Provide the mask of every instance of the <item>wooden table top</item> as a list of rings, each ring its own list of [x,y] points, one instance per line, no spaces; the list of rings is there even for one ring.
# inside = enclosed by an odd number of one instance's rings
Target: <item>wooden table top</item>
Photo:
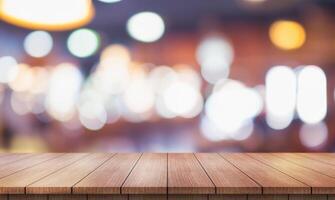
[[[310,154],[306,153],[202,153],[168,153],[58,153],[44,153],[42,154],[0,154],[0,194],[335,194],[335,154],[327,153]]]

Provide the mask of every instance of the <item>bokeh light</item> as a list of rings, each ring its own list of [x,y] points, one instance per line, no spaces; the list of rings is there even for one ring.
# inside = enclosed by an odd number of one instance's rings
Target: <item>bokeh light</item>
[[[12,24],[23,27],[31,29],[56,30],[66,30],[76,28],[82,26],[90,21],[93,17],[94,13],[94,9],[91,0],[59,0],[55,1],[35,0],[24,1],[20,0],[1,0],[0,9],[1,19]]]
[[[98,33],[90,29],[79,29],[71,33],[67,41],[67,46],[70,52],[74,55],[81,58],[86,57],[88,57],[94,54],[98,49],[100,45],[100,37]]]
[[[216,36],[211,36],[204,39],[199,45],[196,52],[196,57],[201,67],[201,73],[205,80],[211,83],[215,83],[217,81],[228,77],[230,69],[230,66],[233,60],[234,56],[234,52],[231,44],[227,40],[222,37]]]
[[[300,24],[298,22],[286,20],[278,20],[280,21],[275,21],[270,27],[269,34],[271,41],[275,46],[281,49],[286,50],[298,49],[299,48],[305,43],[306,37],[306,33],[304,27]]]
[[[158,40],[163,36],[165,29],[165,25],[163,20],[161,16],[156,13],[152,12],[141,12],[134,15],[128,20],[127,25],[127,29],[130,36],[135,39],[142,42],[153,42]]]
[[[303,124],[300,130],[299,135],[301,142],[303,145],[309,148],[315,149],[320,147],[326,143],[328,136],[328,130],[327,125],[323,122],[318,122],[320,123],[312,124]]]
[[[35,31],[30,33],[25,37],[24,44],[24,48],[28,55],[32,56],[33,57],[43,57],[49,54],[53,46],[53,40],[51,36],[48,32],[42,31]]]
[[[323,120],[327,113],[327,84],[326,75],[320,67],[316,66],[306,66],[301,68],[298,72],[298,82],[297,105],[297,111],[300,119],[306,123],[317,123]]]
[[[267,123],[271,128],[276,129],[282,129],[286,128],[290,124],[293,119],[295,110],[296,100],[296,88],[297,90],[296,81],[296,76],[294,71],[290,68],[286,66],[274,66],[267,72],[266,77],[266,112],[266,119]]]
[[[7,83],[14,79],[18,73],[19,69],[17,61],[13,57],[9,56],[3,56],[5,57],[0,57],[0,83]]]

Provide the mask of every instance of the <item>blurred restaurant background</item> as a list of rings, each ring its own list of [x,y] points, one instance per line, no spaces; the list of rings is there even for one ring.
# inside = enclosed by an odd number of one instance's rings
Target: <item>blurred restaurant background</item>
[[[217,0],[167,1],[145,0],[138,1],[120,0],[0,0],[0,152],[115,152],[196,152],[224,151],[229,152],[335,151],[335,0]]]

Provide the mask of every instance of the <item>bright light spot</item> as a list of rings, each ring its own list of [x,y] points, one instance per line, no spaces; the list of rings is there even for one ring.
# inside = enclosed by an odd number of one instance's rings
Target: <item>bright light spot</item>
[[[296,77],[294,72],[291,68],[284,66],[275,66],[268,71],[266,75],[266,92],[265,96],[266,102],[266,108],[267,114],[266,119],[269,126],[274,129],[283,129],[287,127],[291,122],[293,120],[296,102]]]
[[[213,36],[207,38],[201,42],[197,49],[196,56],[197,60],[201,67],[201,73],[205,80],[211,83],[214,83],[219,80],[227,78],[230,70],[230,66],[232,62],[234,57],[234,53],[233,49],[231,45],[228,41],[221,37],[217,36]]]
[[[201,89],[202,82],[201,78],[198,73],[193,67],[188,65],[181,64],[179,65],[174,66],[175,69],[178,74],[180,80],[184,81],[193,86],[199,90]]]
[[[136,113],[144,113],[148,112],[153,108],[155,100],[155,95],[153,90],[150,84],[147,80],[140,79],[138,80],[133,80],[126,90],[124,94],[124,98],[125,104],[127,107],[129,111]]]
[[[93,17],[94,13],[94,9],[91,0],[59,0],[55,1],[35,0],[24,1],[20,0],[2,0],[0,6],[1,19],[15,25],[31,29],[56,30],[64,30],[76,28],[84,25],[90,21]]]
[[[34,75],[32,70],[30,66],[26,64],[19,64],[19,68],[18,73],[15,78],[11,81],[9,83],[10,88],[14,90],[15,91],[20,92],[27,91],[32,88],[32,87],[34,80]]]
[[[297,105],[297,110],[298,114],[302,121],[306,123],[317,123],[323,120],[326,115],[327,111],[327,82],[325,74],[322,69],[316,66],[307,66],[303,68],[298,72],[298,82]]]
[[[299,136],[300,136],[301,143],[305,146],[309,148],[317,148],[324,144],[326,141],[328,137],[328,129],[325,123],[323,122],[318,122],[320,123],[312,124],[303,124],[300,130]]]
[[[200,92],[191,85],[184,82],[178,81],[172,83],[167,87],[162,95],[163,101],[166,106],[166,108],[176,115],[188,118],[190,118],[194,117],[200,113],[203,105],[203,100],[201,95]]]
[[[151,12],[141,12],[134,15],[128,20],[127,25],[127,29],[130,36],[139,41],[144,42],[153,42],[158,40],[163,36],[165,29],[165,25],[163,20],[162,17],[155,13]]]
[[[262,110],[263,104],[261,96],[254,90],[246,87],[242,84],[236,81],[228,80],[227,83],[220,87],[211,94],[206,103],[205,111],[208,118],[210,120],[223,132],[231,133],[236,132],[242,128],[247,121],[255,117]]]
[[[19,69],[17,62],[13,57],[7,56],[3,56],[5,57],[0,57],[0,83],[7,83],[14,79],[17,76]]]
[[[96,100],[91,99],[83,102],[79,105],[79,118],[82,125],[86,128],[90,130],[98,130],[100,129],[106,124],[107,120],[107,113],[102,103],[101,102]]]
[[[77,98],[78,98],[79,92],[83,78],[81,73],[77,67],[72,64],[68,63],[57,65],[51,73],[51,75],[45,103],[47,111],[51,116],[58,120],[63,121],[67,121],[71,119],[75,113],[75,106]]]
[[[71,33],[67,41],[67,46],[70,52],[74,55],[81,58],[86,57],[88,57],[92,55],[96,52],[99,47],[100,43],[100,39],[99,35],[95,31],[88,29],[79,29]]]
[[[301,47],[305,42],[306,38],[306,34],[304,29],[302,25],[297,22],[293,21],[284,20],[280,20],[273,23],[270,28],[269,32],[270,38],[273,44],[279,48],[281,49],[288,50],[297,49]]]
[[[158,94],[162,94],[166,87],[167,87],[172,83],[178,80],[178,75],[171,67],[165,66],[158,66],[156,67],[150,71],[149,76],[149,80],[151,81],[151,85],[153,86],[156,93]]]
[[[32,96],[26,95],[28,94],[14,92],[11,94],[10,103],[12,108],[15,113],[19,115],[24,115],[28,113],[29,113],[32,102]]]
[[[27,53],[28,54],[33,57],[43,57],[49,54],[52,48],[53,44],[53,40],[51,36],[48,32],[42,31],[34,31],[27,35],[24,41],[24,48]]]

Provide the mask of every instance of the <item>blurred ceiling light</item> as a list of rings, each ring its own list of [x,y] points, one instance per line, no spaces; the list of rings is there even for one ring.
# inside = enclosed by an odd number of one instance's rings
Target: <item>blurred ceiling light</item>
[[[5,57],[0,57],[0,83],[7,83],[13,80],[17,75],[19,71],[19,69],[17,61],[13,57],[9,56],[3,56]]]
[[[63,30],[67,30],[83,26],[84,25],[91,21],[94,15],[94,8],[91,0],[59,0],[55,1],[35,0],[0,0],[0,18],[5,21],[14,25],[30,29],[38,29],[54,31]]]
[[[164,92],[165,88],[169,86],[170,84],[178,79],[178,75],[171,67],[167,66],[157,66],[150,71],[149,75],[149,79],[153,87],[154,87],[155,93],[160,94],[161,94]]]
[[[34,75],[32,71],[30,66],[26,64],[19,64],[19,68],[18,73],[15,78],[11,81],[9,83],[10,88],[17,92],[20,92],[27,91],[32,88],[33,83],[34,79]]]
[[[295,110],[296,100],[296,76],[293,70],[286,66],[274,66],[267,72],[266,77],[266,87],[265,96],[267,116],[266,117],[267,122],[270,127],[277,130],[286,128],[290,124],[293,119]]]
[[[299,48],[305,43],[306,37],[306,33],[304,27],[300,24],[298,22],[286,20],[278,20],[280,21],[276,21],[270,26],[269,35],[272,42],[275,46],[281,49],[286,50],[298,49]]]
[[[201,89],[202,81],[202,80],[198,72],[191,66],[183,64],[179,64],[174,66],[175,69],[178,74],[179,79],[183,81],[188,83],[193,86],[197,89],[199,90]]]
[[[155,95],[153,89],[150,84],[149,81],[142,79],[136,79],[138,80],[133,80],[126,90],[123,97],[125,104],[127,107],[129,111],[136,113],[144,113],[148,112],[153,108],[155,100]]]
[[[121,0],[99,0],[100,2],[107,3],[115,3],[123,1]]]
[[[64,63],[55,67],[51,73],[49,85],[48,90],[46,95],[46,99],[45,106],[47,111],[51,116],[60,121],[68,121],[74,116],[75,112],[75,107],[76,101],[79,95],[79,90],[80,90],[83,79],[82,75],[78,68],[74,65],[69,63]]]
[[[43,57],[49,54],[53,46],[53,40],[51,36],[48,32],[42,31],[35,31],[30,33],[26,36],[26,37],[24,41],[24,48],[27,53],[28,54],[33,57]]]
[[[303,124],[300,130],[299,135],[301,142],[303,145],[309,148],[317,148],[323,145],[327,141],[328,135],[328,129],[325,123],[323,122],[319,122],[315,124]]]
[[[221,88],[213,92],[209,97],[206,103],[205,109],[206,115],[221,131],[229,133],[233,133],[241,129],[246,122],[247,121],[255,117],[262,109],[263,103],[260,95],[255,91],[250,91],[251,89],[246,87],[241,83],[237,81],[229,80]]]
[[[30,107],[31,102],[28,101],[32,101],[32,98],[30,97],[26,94],[18,92],[13,92],[12,94],[11,92],[10,103],[11,107],[14,112],[19,115],[25,115],[29,113],[30,109],[29,107]]]
[[[103,49],[103,50],[100,57],[100,67],[104,68],[105,67],[110,67],[110,65],[128,65],[131,60],[130,52],[129,51],[125,46],[118,44],[112,44]]]
[[[175,81],[165,88],[165,90],[162,95],[163,101],[166,106],[167,109],[171,112],[178,116],[181,116],[187,118],[191,118],[196,116],[201,112],[203,105],[203,99],[200,93],[196,88],[189,84],[185,82],[179,81]]]
[[[298,73],[298,79],[297,102],[297,111],[300,119],[306,123],[317,123],[321,121],[325,118],[327,111],[327,83],[326,76],[324,72],[320,67],[316,66],[304,66]]]
[[[197,49],[196,53],[196,57],[201,67],[201,73],[205,80],[213,84],[217,81],[228,77],[230,69],[230,66],[233,60],[234,54],[233,48],[227,40],[222,37],[218,36],[211,36],[204,39],[200,44]]]
[[[82,58],[85,57],[88,57],[94,54],[98,49],[100,45],[100,37],[98,33],[93,30],[84,28],[85,29],[79,29],[72,32],[68,38],[67,42],[67,46],[72,55]]]
[[[79,105],[79,118],[82,125],[86,128],[93,131],[101,129],[106,123],[107,121],[107,113],[101,101],[91,99],[83,102]]]
[[[130,17],[127,23],[127,30],[130,36],[135,39],[142,42],[154,42],[158,40],[163,36],[165,29],[165,25],[163,20],[161,16],[156,13],[152,12],[140,12]]]

